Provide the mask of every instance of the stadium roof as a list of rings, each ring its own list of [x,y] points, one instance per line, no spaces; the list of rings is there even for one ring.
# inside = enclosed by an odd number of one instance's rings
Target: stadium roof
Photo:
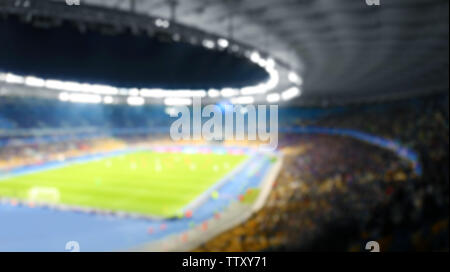
[[[212,50],[187,43],[166,41],[156,35],[152,38],[145,34],[135,35],[130,31],[112,34],[101,33],[97,30],[91,29],[82,33],[75,24],[65,23],[57,27],[45,28],[36,27],[31,23],[23,23],[20,18],[10,16],[7,20],[0,20],[0,33],[7,43],[0,43],[0,71],[22,75],[32,75],[38,77],[95,84],[105,84],[120,88],[156,88],[179,89],[201,89],[233,87],[239,88],[258,83],[267,79],[267,73],[259,66],[245,58],[237,57],[227,53],[223,50]]]
[[[150,26],[164,30],[174,38],[177,33],[184,33],[188,37],[194,37],[208,47],[205,41],[225,39],[231,45],[226,49],[233,52],[232,45],[236,45],[241,56],[245,56],[269,72],[269,80],[263,87],[269,91],[260,92],[260,86],[250,86],[244,91],[238,91],[242,95],[250,94],[256,98],[243,97],[243,103],[266,101],[276,103],[281,99],[299,104],[335,104],[402,97],[426,92],[449,91],[449,49],[448,0],[381,0],[379,5],[367,5],[368,0],[172,0],[81,0],[81,6],[77,14],[75,5],[68,9],[64,2],[75,4],[76,0],[51,0],[60,4],[59,9],[41,4],[47,1],[13,0],[0,0],[0,11],[3,4],[11,14],[26,11],[25,19],[42,15],[79,21],[81,25],[88,22],[111,23],[115,27],[125,26],[132,29],[138,26],[154,33]],[[17,80],[14,75],[0,74],[0,78]],[[276,69],[270,68],[269,60],[276,60]]]
[[[176,21],[224,36],[231,36],[236,39],[267,51],[294,67],[305,79],[300,100],[321,102],[325,101],[356,100],[369,97],[396,96],[439,90],[448,90],[449,56],[449,0],[381,0],[379,6],[368,6],[365,0],[185,0],[178,1],[163,0],[83,0],[87,3],[106,6],[110,8],[126,10],[132,9],[136,12],[169,18],[175,13]],[[173,14],[170,3],[176,2],[176,8]]]

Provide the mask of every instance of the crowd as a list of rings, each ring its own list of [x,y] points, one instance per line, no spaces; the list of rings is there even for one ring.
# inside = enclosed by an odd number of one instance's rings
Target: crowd
[[[408,162],[400,160],[390,152],[349,138],[323,135],[284,135],[290,144],[283,148],[284,156],[284,165],[274,185],[265,207],[254,215],[250,220],[233,230],[225,233],[202,246],[199,250],[226,251],[255,251],[259,250],[330,249],[343,250],[350,246],[349,238],[369,220],[371,210],[380,202],[386,201],[395,189],[409,179],[414,178],[414,174]],[[332,234],[325,239],[325,234]]]
[[[367,241],[377,241],[382,251],[421,250],[448,250],[449,239],[448,232],[449,183],[448,166],[448,95],[386,104],[350,107],[339,114],[311,120],[296,120],[296,126],[311,125],[355,129],[398,140],[419,152],[423,173],[419,176],[414,173],[411,165],[387,151],[346,137],[285,135],[281,141],[285,162],[265,207],[255,214],[248,221],[200,246],[198,251],[248,251],[271,250],[340,250],[363,251]]]
[[[404,249],[413,248],[419,250],[448,248],[449,171],[449,98],[446,94],[429,97],[422,97],[410,100],[377,105],[365,110],[360,107],[353,109],[340,118],[323,120],[320,125],[336,127],[354,128],[397,140],[415,150],[419,153],[423,171],[422,176],[400,187],[387,204],[377,206],[373,213],[373,217],[366,228],[385,235],[385,240],[391,241],[393,249]]]

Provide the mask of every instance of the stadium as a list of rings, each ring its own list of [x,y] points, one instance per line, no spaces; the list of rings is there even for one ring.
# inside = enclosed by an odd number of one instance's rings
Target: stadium
[[[393,0],[389,1],[321,0],[125,0],[0,0],[0,252],[103,252],[120,251],[181,252],[376,251],[449,251],[449,168],[449,49],[448,0]]]

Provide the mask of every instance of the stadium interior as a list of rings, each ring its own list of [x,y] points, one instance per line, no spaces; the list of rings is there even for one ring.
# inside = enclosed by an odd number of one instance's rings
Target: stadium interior
[[[0,0],[0,251],[171,251],[216,252],[339,251],[366,252],[368,242],[375,241],[381,251],[449,251],[449,2],[445,0],[381,0],[377,6],[361,0]],[[203,108],[211,105],[220,119],[217,137],[174,139],[173,125],[186,109],[193,112],[187,119],[189,136],[195,134],[197,100]],[[230,127],[238,131],[240,115],[246,128],[244,138],[228,137],[226,121],[229,113],[237,119]],[[277,135],[277,147],[271,148],[266,137],[250,138],[251,128],[257,128]],[[204,129],[210,115],[203,112],[198,125]],[[270,118],[276,110],[276,123]]]

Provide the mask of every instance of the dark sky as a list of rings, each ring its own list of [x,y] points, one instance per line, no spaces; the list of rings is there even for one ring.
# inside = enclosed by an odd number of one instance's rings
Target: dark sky
[[[136,36],[126,33],[112,36],[89,31],[85,34],[80,33],[73,25],[67,22],[60,27],[47,29],[33,27],[31,24],[20,23],[18,19],[10,17],[7,19],[0,19],[0,71],[11,72],[22,75],[32,75],[48,79],[71,80],[80,82],[106,84],[118,87],[158,87],[171,89],[182,88],[202,89],[228,87],[241,87],[260,82],[268,77],[266,72],[247,60],[231,56],[223,52],[207,50],[199,46],[195,47],[185,43],[169,43],[159,41],[146,35]]]

